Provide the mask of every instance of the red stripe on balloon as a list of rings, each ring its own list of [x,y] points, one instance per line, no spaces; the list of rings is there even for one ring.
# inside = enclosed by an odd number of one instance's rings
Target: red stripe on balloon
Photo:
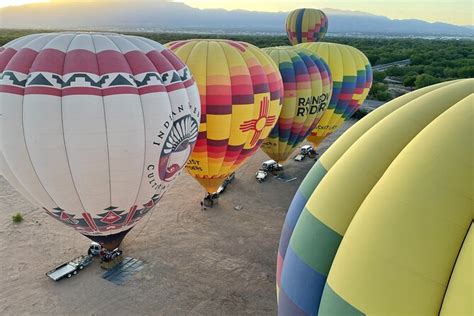
[[[129,65],[131,70],[134,75],[143,73],[152,72],[156,72],[156,69],[152,62],[148,59],[145,53],[141,51],[133,51],[129,52],[124,55]]]
[[[24,95],[30,95],[37,94],[55,96],[60,96],[62,95],[62,91],[56,88],[47,87],[41,86],[34,86],[25,88],[25,89]]]
[[[25,89],[20,87],[14,86],[4,85],[0,85],[0,92],[5,93],[9,93],[19,95],[24,95],[24,91]]]
[[[20,51],[11,58],[9,62],[5,68],[5,71],[8,70],[14,71],[26,74],[30,72],[31,63],[32,64],[38,53],[35,51],[31,49],[27,48],[22,48]]]
[[[170,71],[175,69],[167,59],[161,54],[158,51],[154,50],[149,52],[146,55],[150,60],[153,64],[159,73],[162,73]]]
[[[82,73],[91,73],[99,76],[99,71],[97,62],[97,55],[90,51],[82,49],[76,49],[66,53],[65,61],[64,64],[64,68],[61,74],[64,75],[66,74],[79,72]]]
[[[5,68],[11,59],[17,52],[15,49],[9,47],[0,52],[0,72],[3,72]]]
[[[98,229],[94,222],[94,221],[89,213],[85,212],[83,213],[82,214],[84,219],[92,231],[98,231]]]
[[[100,75],[109,73],[113,73],[117,72],[122,73],[131,73],[130,65],[128,63],[124,55],[118,51],[110,50],[106,50],[100,52],[96,54],[99,67]]]
[[[31,64],[30,72],[48,72],[57,74],[62,75],[65,62],[65,58],[66,54],[60,50],[54,49],[42,49],[37,55],[32,65]]]

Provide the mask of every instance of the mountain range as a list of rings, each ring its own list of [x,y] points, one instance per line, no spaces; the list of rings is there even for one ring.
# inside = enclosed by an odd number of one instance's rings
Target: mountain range
[[[193,8],[183,3],[166,1],[145,1],[71,2],[57,2],[33,4],[0,8],[0,28],[72,29],[95,29],[139,31],[187,31],[221,33],[284,33],[284,23],[288,12],[259,12],[242,10],[204,9]],[[459,26],[440,22],[430,23],[425,21],[412,19],[398,20],[358,11],[350,11],[330,9],[322,9],[329,16],[329,34],[393,35],[412,36],[461,36],[474,37],[474,29],[470,26]]]

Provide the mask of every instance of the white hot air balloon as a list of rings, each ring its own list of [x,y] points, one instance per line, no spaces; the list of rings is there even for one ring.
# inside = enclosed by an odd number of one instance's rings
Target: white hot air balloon
[[[0,167],[7,180],[28,199],[44,208],[47,213],[108,248],[117,246],[129,230],[156,204],[187,162],[197,137],[200,118],[200,102],[197,87],[188,69],[172,52],[156,42],[141,37],[94,33],[51,33],[30,35],[15,40],[0,48],[0,149]]]

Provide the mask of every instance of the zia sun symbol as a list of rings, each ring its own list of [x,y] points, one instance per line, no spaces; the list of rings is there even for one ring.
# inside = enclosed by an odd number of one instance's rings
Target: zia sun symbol
[[[269,110],[270,102],[268,97],[264,97],[260,103],[260,107],[259,118],[250,120],[243,122],[240,126],[240,130],[244,132],[250,131],[254,131],[254,134],[249,145],[254,146],[260,138],[262,132],[265,127],[272,126],[276,119],[275,115],[269,116],[268,115]]]

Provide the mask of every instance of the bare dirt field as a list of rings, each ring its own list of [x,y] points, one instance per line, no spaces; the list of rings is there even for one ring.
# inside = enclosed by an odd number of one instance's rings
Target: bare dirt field
[[[271,176],[262,185],[256,182],[254,175],[262,161],[269,159],[259,150],[236,174],[236,178],[221,197],[216,207],[202,211],[199,203],[205,192],[190,175],[183,173],[155,209],[128,234],[121,247],[125,254],[143,260],[146,266],[123,285],[117,285],[101,278],[103,272],[96,261],[76,276],[56,283],[44,275],[55,266],[87,251],[89,240],[61,223],[54,220],[40,209],[28,203],[0,175],[0,315],[133,315],[226,315],[247,314],[258,315],[276,315],[275,275],[277,250],[281,227],[288,207],[301,181],[314,163],[310,158],[298,163],[290,159],[285,165],[285,174],[298,177],[294,182],[283,182]],[[350,120],[316,150],[321,153],[345,130],[356,122]],[[12,222],[11,216],[18,212],[24,213],[24,221],[18,225]]]

